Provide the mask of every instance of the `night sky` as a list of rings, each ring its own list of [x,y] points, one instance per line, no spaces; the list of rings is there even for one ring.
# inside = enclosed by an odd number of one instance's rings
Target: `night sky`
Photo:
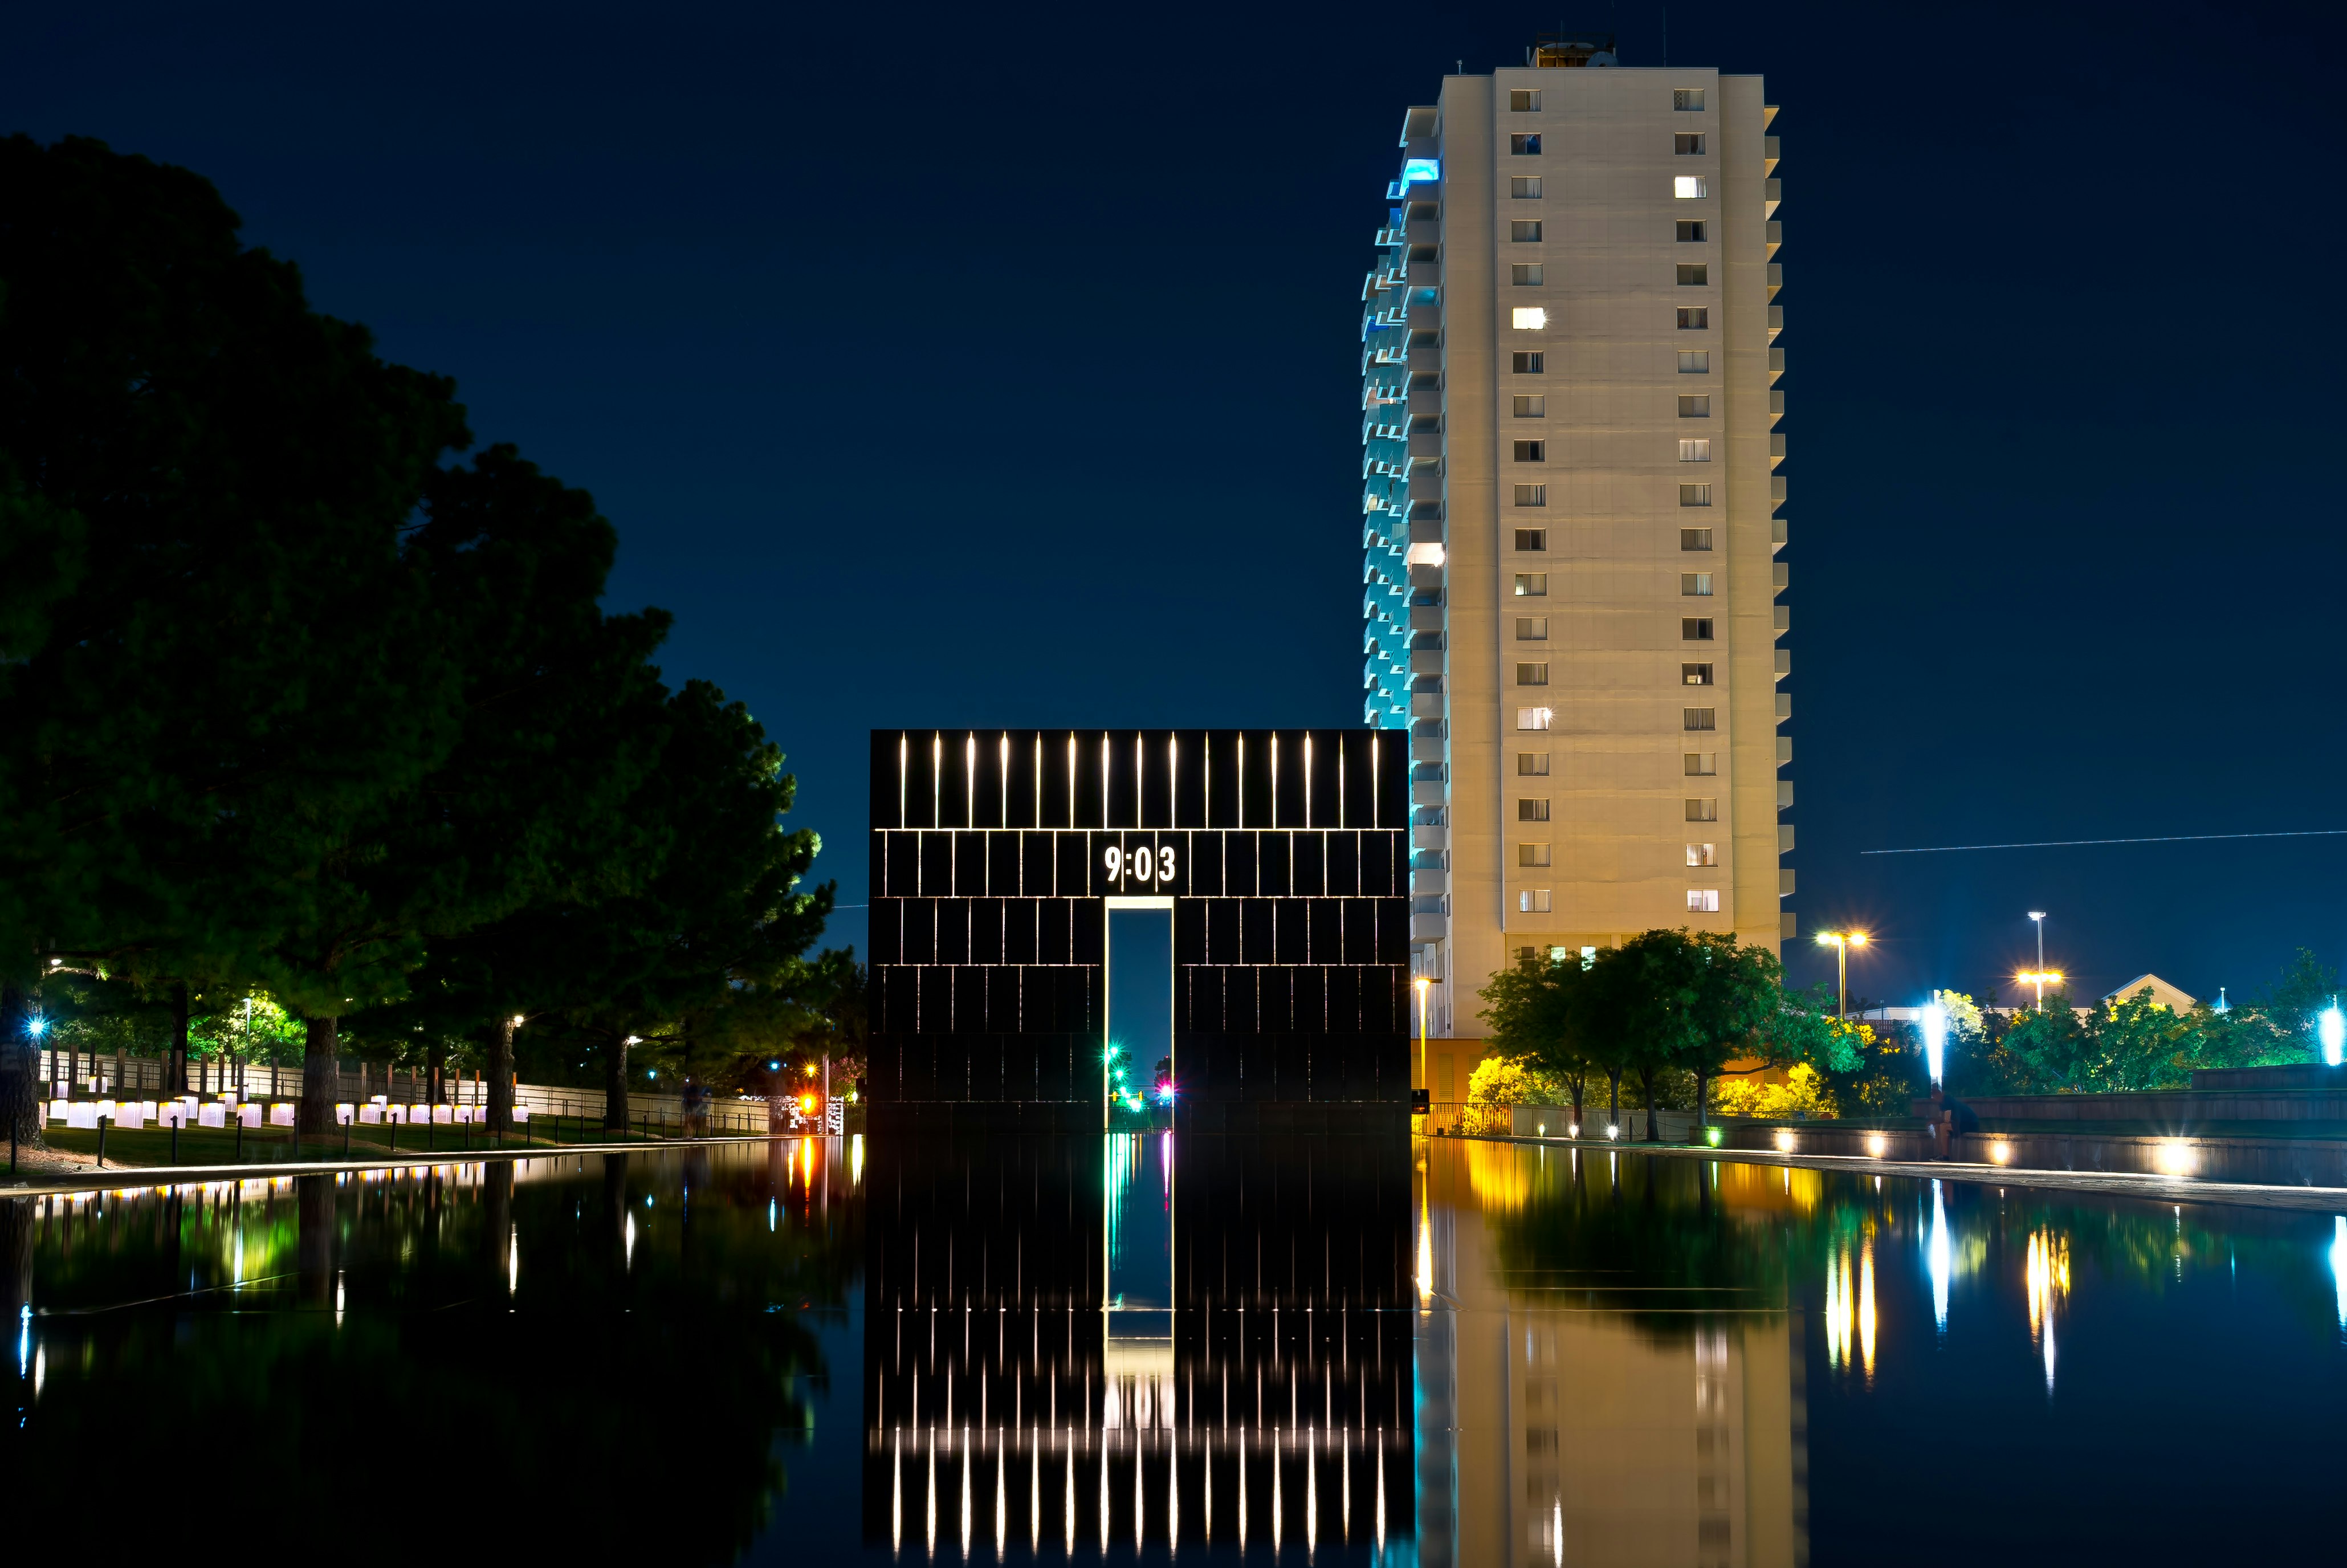
[[[1422,5],[1146,7],[75,5],[12,12],[0,57],[0,129],[90,135],[212,178],[259,243],[301,262],[318,307],[373,326],[387,356],[456,377],[474,427],[593,492],[623,538],[610,603],[671,608],[671,679],[704,675],[747,701],[786,751],[844,903],[863,902],[864,732],[880,724],[1307,725],[1359,723],[1358,297],[1405,106],[1433,101],[1444,72],[1520,63],[1543,8]],[[2342,828],[2337,321],[2341,38],[2336,7],[1683,5],[1667,11],[1668,58],[1767,76],[1782,139],[1793,694],[1801,980],[1831,975],[1806,934],[1848,921],[1878,934],[1852,991],[1907,1002],[1930,984],[1984,992],[2033,954],[2027,908],[2049,910],[2047,958],[2093,995],[2147,969],[2202,995],[2254,991],[2297,946],[2347,958],[2347,837],[1870,858],[1864,849],[2018,840]],[[1626,65],[1665,64],[1664,11],[1631,2],[1565,14],[1574,28],[1615,30]]]

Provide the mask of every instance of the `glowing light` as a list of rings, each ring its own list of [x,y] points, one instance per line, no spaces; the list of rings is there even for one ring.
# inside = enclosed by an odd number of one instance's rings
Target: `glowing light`
[[[39,1039],[47,1030],[47,1020],[36,1012],[27,1017],[25,1028],[29,1038]]]
[[[2347,1015],[2343,1015],[2335,1002],[2323,1011],[2318,1018],[2318,1030],[2325,1064],[2335,1067],[2342,1064],[2342,1060],[2347,1060]]]
[[[1721,1146],[1723,1136],[1723,1130],[1717,1127],[1710,1127],[1706,1130],[1706,1142],[1709,1145],[1716,1148]]]
[[[2339,1323],[2342,1329],[2347,1329],[2347,1217],[2334,1216],[2334,1241],[2331,1250],[2331,1259],[2334,1273]]]
[[[1942,1082],[1944,1050],[1949,1019],[1945,1008],[1935,999],[1923,1009],[1922,1018],[1923,1040],[1930,1081],[1935,1084]]]
[[[1774,1134],[1774,1145],[1779,1152],[1789,1153],[1795,1151],[1798,1141],[1796,1136],[1790,1130],[1779,1129]]]
[[[2012,1153],[2010,1144],[2001,1140],[1992,1143],[1989,1148],[1990,1156],[1993,1162],[2001,1165],[2009,1162]]]
[[[2193,1175],[2197,1163],[2197,1156],[2193,1146],[2180,1139],[2170,1139],[2163,1142],[2156,1151],[2156,1161],[2162,1172],[2171,1176],[2182,1177]]]
[[[1514,307],[1512,313],[1512,325],[1518,330],[1544,331],[1549,324],[1548,313],[1545,307]]]
[[[1688,199],[1702,198],[1707,195],[1706,177],[1702,176],[1678,176],[1674,178],[1674,196],[1677,199]]]
[[[1874,1371],[1877,1319],[1875,1297],[1874,1269],[1870,1239],[1862,1245],[1859,1296],[1859,1317],[1860,1345],[1864,1375],[1870,1384]]]
[[[1877,1158],[1882,1157],[1887,1150],[1887,1139],[1881,1132],[1869,1133],[1865,1140],[1865,1148],[1869,1155]]]
[[[1606,1136],[1608,1140],[1614,1140],[1618,1139],[1620,1130],[1618,1124],[1609,1124],[1606,1129]]]
[[[1952,1246],[1946,1225],[1942,1183],[1935,1178],[1932,1182],[1932,1218],[1926,1244],[1927,1266],[1932,1279],[1935,1323],[1939,1331],[1944,1334],[1947,1322],[1950,1276],[1952,1270]]]
[[[1440,178],[1439,161],[1433,159],[1413,158],[1404,160],[1401,178],[1403,184],[1437,181]]]
[[[1581,1134],[1581,1127],[1578,1122],[1569,1124],[1568,1136],[1573,1139],[1578,1139]]]

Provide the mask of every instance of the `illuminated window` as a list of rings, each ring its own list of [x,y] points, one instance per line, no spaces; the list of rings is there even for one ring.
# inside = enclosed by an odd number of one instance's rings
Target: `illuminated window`
[[[1686,845],[1686,864],[1690,866],[1711,866],[1716,865],[1716,845],[1709,843],[1690,843]]]
[[[1707,438],[1683,438],[1678,441],[1678,460],[1682,462],[1709,462],[1711,458],[1711,441]]]
[[[1512,411],[1514,418],[1544,416],[1544,396],[1516,395],[1512,397]]]
[[[1713,592],[1713,579],[1711,573],[1681,573],[1681,591],[1684,596],[1711,596]]]
[[[1538,597],[1546,595],[1547,573],[1518,573],[1513,576],[1514,594],[1518,597]]]
[[[1717,774],[1717,753],[1683,753],[1684,774],[1687,776],[1713,776]]]
[[[1551,774],[1551,756],[1548,753],[1516,753],[1516,770],[1518,776],[1530,776],[1545,777]]]
[[[1706,152],[1706,133],[1674,133],[1674,151],[1676,155],[1700,155]]]
[[[1409,159],[1405,160],[1402,172],[1403,184],[1436,181],[1440,178],[1438,160],[1428,159]]]
[[[1676,325],[1679,330],[1707,330],[1708,321],[1707,307],[1678,307],[1676,313]]]
[[[1518,330],[1544,330],[1548,324],[1548,311],[1542,307],[1516,307],[1512,309],[1512,325]]]
[[[1545,867],[1553,865],[1553,848],[1550,844],[1527,842],[1518,845],[1518,866],[1528,867]]]
[[[1675,110],[1700,111],[1706,108],[1706,88],[1682,88],[1673,90],[1673,107]]]
[[[1710,395],[1680,395],[1677,400],[1679,416],[1683,418],[1693,417],[1708,417],[1710,414]]]
[[[1542,91],[1538,89],[1512,89],[1509,94],[1511,112],[1538,112],[1542,107]]]
[[[1545,443],[1542,440],[1515,440],[1512,445],[1513,461],[1522,463],[1538,463],[1545,461]]]
[[[1707,197],[1707,177],[1697,175],[1674,177],[1674,196],[1678,199],[1693,199]]]
[[[1549,622],[1547,618],[1518,617],[1514,619],[1515,637],[1516,641],[1546,641],[1549,635]]]
[[[1542,139],[1541,133],[1515,133],[1510,136],[1510,153],[1514,156],[1536,156],[1542,152]]]
[[[1707,374],[1710,368],[1710,354],[1708,350],[1682,350],[1677,353],[1677,367],[1680,374]]]
[[[1542,240],[1542,222],[1537,220],[1512,220],[1510,226],[1510,238],[1512,242],[1537,242]]]
[[[1700,822],[1717,821],[1717,799],[1690,799],[1685,801],[1685,819],[1688,821]]]
[[[1683,732],[1717,731],[1716,708],[1683,708]]]
[[[1552,727],[1553,713],[1552,709],[1542,707],[1521,707],[1516,710],[1516,729],[1521,732],[1548,731]]]
[[[1520,798],[1517,803],[1517,820],[1521,822],[1546,822],[1551,820],[1551,802],[1545,798],[1532,799]]]
[[[1552,891],[1547,889],[1523,890],[1520,895],[1520,913],[1552,913]]]
[[[1713,549],[1713,530],[1709,528],[1685,528],[1680,530],[1680,547],[1683,551],[1709,551]]]
[[[1676,264],[1676,269],[1677,284],[1684,286],[1700,286],[1707,284],[1707,263]]]
[[[1548,547],[1548,530],[1544,528],[1518,528],[1513,530],[1514,547],[1517,550],[1531,551],[1544,551]]]
[[[1512,354],[1512,372],[1519,374],[1544,373],[1544,351],[1518,351]]]
[[[1687,912],[1716,913],[1719,910],[1719,895],[1717,889],[1690,889],[1687,893]]]
[[[1676,224],[1676,235],[1677,241],[1700,243],[1706,241],[1706,223],[1703,220],[1677,220]]]
[[[1709,686],[1714,684],[1714,667],[1711,663],[1694,662],[1681,664],[1683,683],[1689,686]]]
[[[1544,281],[1544,265],[1538,263],[1516,263],[1511,265],[1511,282],[1512,286],[1541,286]]]
[[[1513,486],[1513,504],[1518,507],[1544,507],[1546,504],[1546,484],[1521,484]]]
[[[1510,178],[1510,195],[1512,200],[1535,200],[1542,197],[1542,176],[1517,176]]]
[[[1515,683],[1521,686],[1542,686],[1549,683],[1549,665],[1544,662],[1518,662],[1515,667]]]
[[[1712,505],[1712,486],[1708,484],[1683,484],[1678,487],[1680,507],[1706,507]]]
[[[1696,619],[1690,618],[1682,620],[1682,636],[1684,641],[1714,641],[1714,621],[1708,618]]]

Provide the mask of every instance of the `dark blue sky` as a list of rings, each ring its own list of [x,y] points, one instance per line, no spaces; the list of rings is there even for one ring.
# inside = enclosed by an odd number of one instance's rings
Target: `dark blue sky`
[[[371,324],[390,356],[456,376],[475,425],[595,494],[623,536],[614,605],[664,604],[680,617],[665,664],[744,697],[787,751],[844,902],[863,900],[864,731],[884,723],[1328,724],[1358,722],[1358,293],[1404,106],[1432,99],[1443,71],[1520,61],[1541,10],[1417,4],[994,11],[971,7],[74,6],[14,14],[0,57],[0,128],[90,135],[210,175],[262,243],[302,262],[319,307]],[[2334,7],[1686,5],[1669,8],[1669,57],[1768,76],[1784,149],[1795,778],[1802,927],[1858,920],[1880,935],[1852,989],[1899,1001],[1930,983],[1981,991],[2030,955],[2026,908],[2050,909],[2048,956],[2096,992],[2147,968],[2199,993],[2255,989],[2297,945],[2347,957],[2347,838],[1868,859],[1894,845],[2340,827],[2338,395],[2334,391],[2341,36]],[[1565,18],[1617,29],[1627,64],[1663,63],[1662,10],[1641,0]],[[1805,940],[1795,976],[1830,974]]]

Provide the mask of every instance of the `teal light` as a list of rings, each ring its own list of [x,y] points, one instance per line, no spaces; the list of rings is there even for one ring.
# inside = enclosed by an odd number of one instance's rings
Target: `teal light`
[[[1437,181],[1440,178],[1439,161],[1432,159],[1414,158],[1404,160],[1401,178],[1403,184]]]

